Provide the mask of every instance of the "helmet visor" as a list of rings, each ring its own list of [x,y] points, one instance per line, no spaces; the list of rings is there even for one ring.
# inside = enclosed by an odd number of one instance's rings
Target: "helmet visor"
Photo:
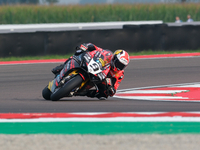
[[[114,64],[117,69],[120,70],[122,70],[127,66],[125,65],[118,60],[120,59],[115,58],[114,60]]]

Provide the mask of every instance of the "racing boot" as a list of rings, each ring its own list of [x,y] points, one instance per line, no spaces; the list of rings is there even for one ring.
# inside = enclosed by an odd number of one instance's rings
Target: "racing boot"
[[[56,67],[51,70],[52,72],[53,73],[57,76],[64,67],[65,64],[62,64]]]
[[[96,94],[96,90],[89,90],[87,94],[85,95],[88,97],[94,98],[97,93]]]
[[[66,63],[70,60],[71,60],[72,57],[71,57],[65,61],[64,64],[62,64],[56,67],[51,70],[52,72],[53,73],[57,76],[64,67]]]
[[[96,90],[92,90],[88,91],[89,92],[85,95],[88,97],[91,97],[92,98],[96,97],[100,100],[106,100],[107,98],[108,97],[103,97],[105,96],[101,94],[96,92]]]
[[[104,97],[98,97],[99,100],[106,100],[108,98]]]

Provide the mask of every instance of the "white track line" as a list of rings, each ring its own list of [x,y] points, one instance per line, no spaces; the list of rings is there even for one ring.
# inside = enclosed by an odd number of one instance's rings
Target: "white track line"
[[[117,90],[117,94],[119,91],[121,93],[122,92],[134,90],[139,90],[148,89],[159,88],[164,87],[162,88],[167,87],[182,87],[180,86],[184,87],[183,86],[187,87],[191,86],[189,87],[194,87],[194,85],[199,84],[200,84],[200,82],[196,82],[192,83],[188,83],[176,84],[165,85],[151,86],[143,87],[135,88],[125,89]]]
[[[200,117],[182,117],[176,116],[178,117],[124,117],[106,118],[48,118],[30,119],[0,119],[0,123],[11,122],[200,122]]]
[[[126,94],[130,93],[145,94],[155,94],[153,93],[158,94],[167,94],[176,93],[185,92],[188,90],[132,90],[134,91],[130,91],[120,92],[122,93],[128,93]],[[118,92],[119,95],[121,93],[119,92]]]

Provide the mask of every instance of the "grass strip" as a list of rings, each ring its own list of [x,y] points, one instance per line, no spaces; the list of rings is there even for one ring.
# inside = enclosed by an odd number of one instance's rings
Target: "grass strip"
[[[135,21],[158,20],[162,20],[165,22],[174,22],[176,16],[179,16],[184,23],[187,19],[187,15],[190,14],[195,22],[200,20],[200,3],[173,3],[169,4],[165,3],[161,4],[106,4],[84,5],[4,5],[0,6],[0,24],[15,24],[50,23],[60,23],[83,22],[94,22],[117,21]]]
[[[29,60],[35,60],[52,59],[66,59],[73,55],[74,54],[68,54],[64,55],[54,55],[38,56],[31,56],[15,57],[0,57],[0,61],[12,61]],[[148,50],[144,51],[134,52],[129,52],[130,57],[131,56],[146,55],[163,54],[172,54],[189,53],[200,52],[200,50],[189,50],[177,51],[179,50],[175,51],[159,51]]]
[[[17,122],[13,123],[0,123],[0,134],[98,134],[102,135],[111,134],[200,134],[200,122],[36,122],[32,123],[30,122],[28,123]]]

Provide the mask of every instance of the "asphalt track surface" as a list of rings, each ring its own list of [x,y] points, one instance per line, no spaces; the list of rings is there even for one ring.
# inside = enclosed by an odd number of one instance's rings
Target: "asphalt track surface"
[[[52,68],[60,64],[61,63],[45,63],[41,64],[28,64],[6,65],[0,65],[1,74],[0,75],[0,113],[29,113],[52,112],[50,113],[59,112],[158,112],[169,111],[176,112],[185,111],[200,111],[200,102],[166,102],[158,101],[136,100],[131,100],[114,98],[110,98],[104,101],[99,101],[98,99],[83,97],[66,98],[56,102],[43,100],[41,93],[43,89],[54,76],[51,72]],[[173,58],[151,59],[133,59],[125,71],[125,77],[120,86],[119,89],[136,88],[141,87],[154,86],[185,83],[200,82],[200,57],[190,57],[186,58]]]

